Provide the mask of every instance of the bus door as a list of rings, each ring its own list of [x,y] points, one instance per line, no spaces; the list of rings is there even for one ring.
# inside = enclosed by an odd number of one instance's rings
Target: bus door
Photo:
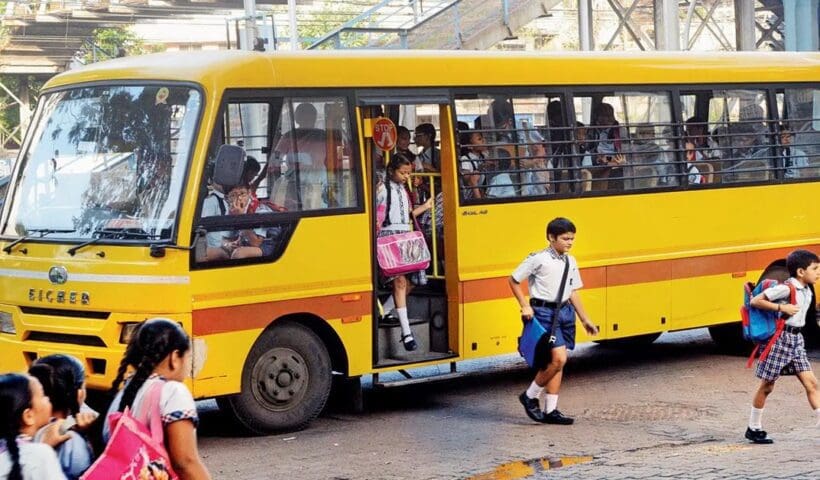
[[[359,124],[371,195],[368,201],[371,208],[374,284],[373,363],[375,369],[456,357],[459,352],[459,317],[455,255],[445,257],[445,243],[454,245],[455,229],[448,228],[444,220],[455,203],[455,162],[456,154],[449,96],[446,91],[361,91],[358,97]],[[417,216],[418,226],[424,234],[431,257],[430,267],[425,271],[406,276],[412,286],[406,298],[407,318],[409,325],[403,326],[396,304],[392,283],[381,274],[376,258],[377,203],[380,191],[386,193],[388,162],[400,156],[410,161],[413,173],[406,186],[413,208],[426,205],[430,208]],[[408,326],[418,348],[409,350],[404,339]]]

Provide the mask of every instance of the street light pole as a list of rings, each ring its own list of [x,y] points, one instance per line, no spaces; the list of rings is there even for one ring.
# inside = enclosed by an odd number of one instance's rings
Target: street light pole
[[[290,35],[290,46],[291,50],[299,50],[299,36],[297,27],[296,10],[296,0],[288,0],[289,23]]]
[[[244,50],[253,50],[256,37],[256,0],[244,0],[245,14],[245,41]]]

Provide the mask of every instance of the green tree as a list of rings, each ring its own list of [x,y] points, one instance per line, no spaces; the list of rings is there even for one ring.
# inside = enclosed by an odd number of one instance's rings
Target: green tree
[[[322,10],[307,14],[299,14],[298,29],[301,48],[306,48],[330,32],[362,13],[368,6],[351,4],[347,2],[325,2]],[[366,45],[367,39],[365,35],[348,33],[343,35],[343,44],[348,48]],[[333,44],[330,42],[321,48],[333,48]],[[366,26],[362,24],[356,26]]]
[[[20,113],[19,106],[14,99],[9,96],[4,89],[0,89],[0,131],[7,132],[11,132],[19,123]],[[33,76],[22,77],[15,75],[0,75],[0,82],[6,87],[13,92],[19,92],[20,88],[21,80],[24,80],[28,86],[30,104],[33,108],[37,101],[39,96],[39,92],[43,85],[44,79]],[[6,143],[5,145],[0,145],[0,150],[5,147],[11,148],[15,148],[19,147],[15,139],[6,138],[5,132],[2,136]],[[20,131],[15,134],[16,137],[21,139],[24,132]]]
[[[127,55],[129,56],[155,52],[162,49],[161,47],[146,46],[141,38],[128,28],[122,27],[109,27],[96,29],[93,33],[90,45],[85,45],[80,53],[85,63],[91,63]]]

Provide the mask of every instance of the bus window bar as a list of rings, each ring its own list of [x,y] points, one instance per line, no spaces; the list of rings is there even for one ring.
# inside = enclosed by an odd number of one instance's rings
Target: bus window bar
[[[414,192],[423,185],[433,202],[432,208],[419,217],[426,221],[418,221],[430,246],[431,256],[431,274],[427,274],[429,278],[440,279],[444,278],[442,270],[440,271],[439,233],[443,227],[438,220],[438,209],[443,203],[437,205],[436,198],[441,193],[436,191],[436,185],[440,180],[441,174],[428,172],[426,173],[413,173],[408,183],[410,191]],[[420,178],[423,182],[418,186],[414,186],[413,178]],[[429,217],[429,228],[427,225],[428,221]]]

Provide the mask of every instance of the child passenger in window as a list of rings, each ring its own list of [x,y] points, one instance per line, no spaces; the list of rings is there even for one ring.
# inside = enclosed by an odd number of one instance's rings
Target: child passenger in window
[[[239,230],[234,240],[226,243],[224,248],[229,251],[231,259],[241,259],[272,255],[275,247],[273,239],[267,230],[263,228]],[[230,215],[237,215],[273,213],[272,209],[263,203],[254,202],[250,189],[247,185],[239,185],[232,188],[227,195],[227,199]]]

